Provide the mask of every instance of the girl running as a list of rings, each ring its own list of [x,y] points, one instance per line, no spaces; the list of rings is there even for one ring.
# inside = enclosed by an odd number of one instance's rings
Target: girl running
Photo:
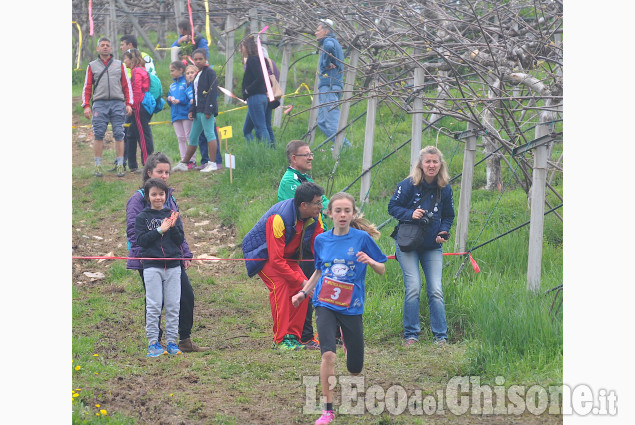
[[[348,371],[353,375],[358,375],[363,368],[364,354],[364,344],[362,315],[364,310],[365,290],[365,278],[367,266],[380,275],[384,275],[387,258],[373,239],[379,237],[380,233],[370,222],[357,214],[354,198],[349,193],[339,192],[331,198],[327,208],[327,215],[333,220],[333,229],[316,237],[314,245],[315,263],[316,270],[302,290],[292,298],[293,305],[297,307],[312,293],[315,308],[317,328],[320,340],[321,357],[320,378],[325,405],[322,416],[314,423],[318,425],[327,424],[334,420],[333,399],[333,391],[329,385],[328,378],[335,375],[336,345],[336,333],[341,328],[342,338],[346,345],[346,359]]]

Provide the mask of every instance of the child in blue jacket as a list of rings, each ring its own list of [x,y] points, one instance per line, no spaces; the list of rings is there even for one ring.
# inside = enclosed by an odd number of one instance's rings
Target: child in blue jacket
[[[180,61],[175,61],[170,64],[170,74],[174,81],[169,88],[167,100],[171,108],[171,118],[179,145],[180,159],[183,160],[187,149],[189,137],[192,126],[192,121],[188,119],[188,114],[192,98],[191,89],[188,94],[188,85],[184,74],[186,67],[184,63]]]

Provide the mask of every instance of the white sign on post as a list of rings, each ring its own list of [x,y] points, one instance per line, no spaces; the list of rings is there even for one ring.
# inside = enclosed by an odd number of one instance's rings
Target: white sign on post
[[[225,167],[229,168],[234,169],[236,168],[235,157],[234,155],[231,155],[227,153],[225,153]]]

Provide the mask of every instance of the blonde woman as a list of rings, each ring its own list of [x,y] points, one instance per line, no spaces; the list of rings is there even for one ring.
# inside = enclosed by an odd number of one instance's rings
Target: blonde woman
[[[454,220],[453,194],[450,186],[447,165],[440,150],[433,146],[427,146],[420,151],[419,159],[409,176],[398,184],[397,188],[388,205],[388,213],[402,223],[418,222],[425,226],[426,231],[419,248],[406,252],[401,250],[399,244],[395,241],[396,258],[401,266],[404,281],[405,291],[403,314],[403,321],[405,345],[409,346],[418,342],[420,333],[419,306],[421,287],[420,264],[425,276],[428,302],[430,314],[430,324],[434,342],[444,344],[448,341],[447,328],[441,278],[442,274],[442,246],[449,238],[449,232]],[[399,224],[391,235],[396,239]]]

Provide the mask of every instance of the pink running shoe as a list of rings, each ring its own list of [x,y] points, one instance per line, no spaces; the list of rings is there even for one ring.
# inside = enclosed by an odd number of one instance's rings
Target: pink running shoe
[[[320,418],[316,420],[315,425],[325,425],[331,423],[334,419],[334,411],[330,411],[324,410],[321,417]]]

